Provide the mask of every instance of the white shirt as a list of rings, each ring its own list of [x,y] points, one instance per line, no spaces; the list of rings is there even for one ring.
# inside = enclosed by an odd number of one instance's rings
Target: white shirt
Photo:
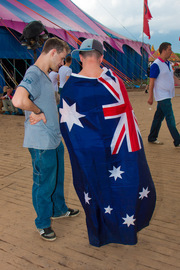
[[[154,87],[153,92],[154,90],[154,96],[156,101],[160,101],[166,99],[173,98],[175,94],[174,79],[174,77],[172,68],[171,64],[168,68],[168,65],[164,62],[163,62],[159,59],[157,59],[153,62],[156,63],[158,65],[160,72],[157,78],[154,83]]]
[[[63,65],[65,66],[61,66],[59,70],[60,85],[60,88],[64,88],[63,87],[65,83],[68,76],[69,77],[71,75],[72,71],[72,69],[67,66]]]
[[[58,92],[58,83],[57,79],[58,73],[53,71],[52,70],[49,74],[49,78],[51,79],[53,86],[56,92]]]

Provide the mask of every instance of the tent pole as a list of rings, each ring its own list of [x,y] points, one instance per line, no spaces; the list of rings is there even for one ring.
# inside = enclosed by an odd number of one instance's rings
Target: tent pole
[[[142,87],[142,82],[143,68],[143,55],[144,49],[143,51],[144,43],[144,31],[143,33],[144,29],[144,0],[143,1],[143,20],[142,35],[142,50],[141,65],[141,85]]]
[[[144,46],[143,33],[142,34],[142,51],[141,64],[141,85],[142,87],[142,83],[143,77],[142,79],[143,75],[143,67],[144,53]]]
[[[13,73],[15,81],[16,81],[16,71],[15,62],[16,64],[15,59],[13,59],[13,64],[14,72]]]

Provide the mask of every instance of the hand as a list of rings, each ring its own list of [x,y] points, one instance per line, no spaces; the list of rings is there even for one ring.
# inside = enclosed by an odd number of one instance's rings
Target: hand
[[[148,104],[152,105],[153,103],[153,97],[149,97],[148,102],[147,100]]]
[[[46,118],[44,114],[45,113],[37,114],[36,114],[32,112],[29,118],[30,124],[33,125],[37,123],[42,120],[43,120],[44,123],[48,122],[46,120]]]

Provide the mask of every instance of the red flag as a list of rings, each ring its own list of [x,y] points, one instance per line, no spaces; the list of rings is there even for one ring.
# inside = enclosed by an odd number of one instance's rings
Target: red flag
[[[150,35],[149,24],[149,20],[152,19],[152,16],[149,9],[148,4],[148,0],[144,0],[144,20],[143,31],[149,38],[150,40]]]

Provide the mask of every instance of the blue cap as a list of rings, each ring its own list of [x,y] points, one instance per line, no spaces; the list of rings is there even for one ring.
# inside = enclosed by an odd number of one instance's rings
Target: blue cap
[[[95,51],[93,50],[98,51],[102,56],[103,54],[103,45],[98,40],[92,39],[87,39],[83,41],[79,49],[76,49],[72,51],[71,56],[74,58],[79,59],[79,52],[82,51]]]

